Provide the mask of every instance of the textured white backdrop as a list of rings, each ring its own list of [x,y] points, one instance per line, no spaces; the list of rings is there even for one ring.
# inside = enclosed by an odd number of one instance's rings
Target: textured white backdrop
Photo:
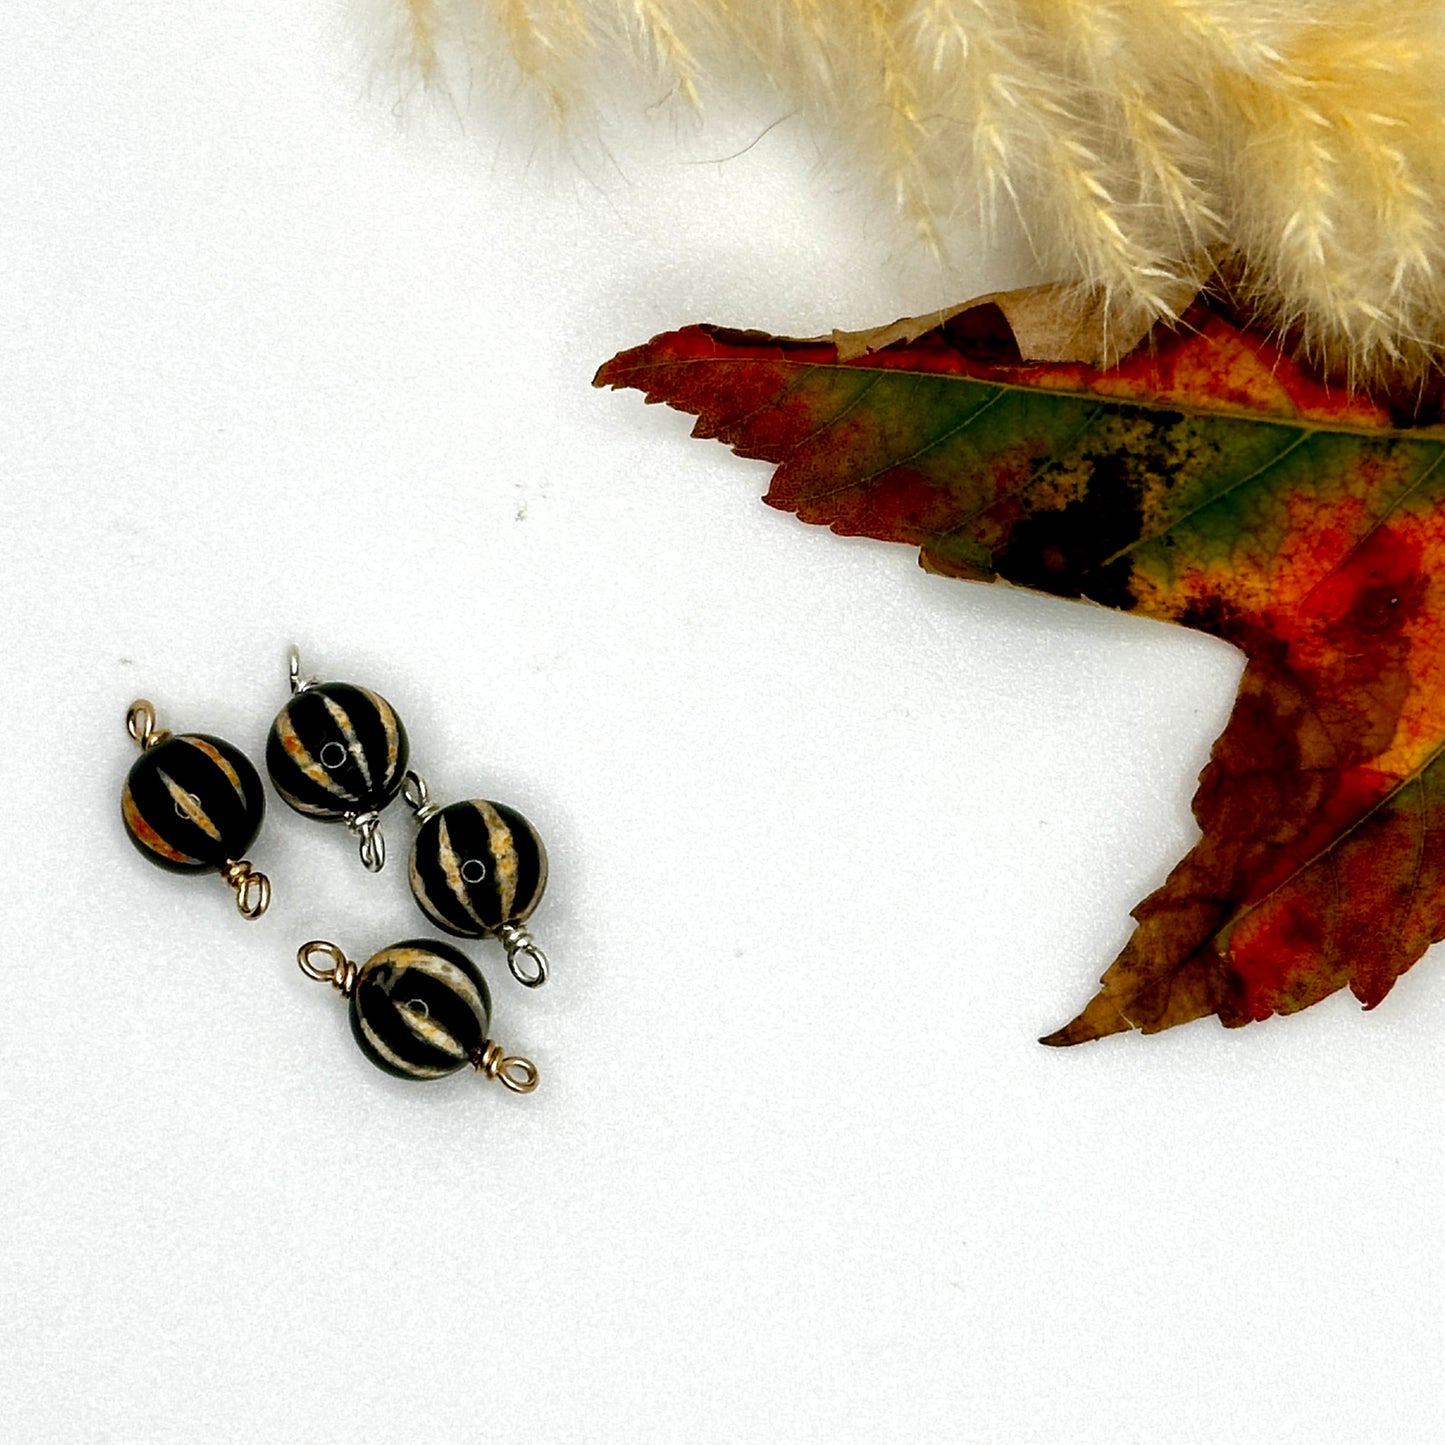
[[[687,438],[687,420],[587,383],[612,352],[694,319],[804,333],[877,322],[1028,275],[1008,254],[949,284],[892,251],[889,229],[788,121],[756,140],[767,113],[619,138],[585,170],[530,158],[525,135],[403,122],[358,55],[349,5],[53,2],[0,12],[0,610],[7,737],[0,755],[0,1437],[17,1441],[1350,1442],[1441,1438],[1443,980],[1432,957],[1371,1017],[1340,997],[1297,1018],[1227,1034],[1212,1023],[1053,1053],[1033,1041],[1082,1006],[1146,893],[1193,836],[1187,801],[1240,669],[1222,644],[1096,610],[925,577],[906,548],[837,539],[758,504],[766,469]],[[365,875],[347,837],[273,807],[253,855],[277,885],[271,914],[243,925],[218,881],[169,878],[131,852],[116,817],[129,699],[149,694],[170,726],[221,733],[259,756],[294,638],[315,670],[375,686],[398,705],[435,793],[511,800],[550,840],[554,882],[534,926],[555,960],[554,983],[525,995],[484,948],[500,1038],[539,1061],[543,1090],[519,1100],[470,1076],[427,1087],[387,1079],[354,1050],[340,1000],[296,971],[296,945],[326,935],[358,956],[419,930],[400,866]],[[411,831],[400,808],[387,821],[398,857]]]

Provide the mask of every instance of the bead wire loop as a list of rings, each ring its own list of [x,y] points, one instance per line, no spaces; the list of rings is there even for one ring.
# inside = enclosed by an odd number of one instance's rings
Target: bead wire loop
[[[359,855],[365,867],[372,872],[380,872],[385,865],[386,855],[385,841],[382,833],[380,812],[374,810],[362,813],[347,813],[343,819],[359,841]]]
[[[539,987],[547,981],[549,974],[549,963],[546,955],[536,943],[527,929],[516,923],[504,923],[496,933],[506,950],[508,967],[516,980],[529,989]],[[523,956],[531,960],[533,967],[530,971],[524,971],[517,961]]]
[[[237,909],[245,919],[252,920],[262,917],[269,906],[271,895],[271,885],[266,875],[254,869],[249,859],[229,860],[219,871],[226,882],[235,892]]]
[[[509,1090],[518,1094],[528,1094],[536,1090],[539,1080],[539,1071],[533,1062],[523,1057],[507,1055],[501,1046],[493,1040],[487,1040],[480,1051],[472,1059],[473,1067],[486,1078],[497,1079]]]
[[[332,985],[344,998],[349,998],[354,989],[360,969],[337,945],[323,940],[313,940],[302,945],[297,954],[298,965],[303,973],[312,980]],[[330,959],[330,967],[320,968],[313,961],[313,957],[318,955]]]
[[[424,779],[413,769],[408,769],[403,776],[402,796],[407,806],[411,808],[419,825],[442,810],[442,806],[430,800],[428,787]]]
[[[154,706],[149,700],[143,698],[134,700],[127,711],[126,726],[129,734],[143,752],[168,740],[172,735],[169,730],[156,728],[156,714]]]
[[[288,670],[291,693],[295,695],[317,685],[317,679],[313,677],[302,677],[299,648],[293,644],[288,650]]]

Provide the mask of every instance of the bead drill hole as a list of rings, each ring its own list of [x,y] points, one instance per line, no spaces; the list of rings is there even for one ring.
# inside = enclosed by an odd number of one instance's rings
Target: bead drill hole
[[[192,815],[177,801],[174,806],[176,817],[189,820]],[[201,803],[199,797],[193,793],[187,793],[186,795],[194,805],[198,812],[201,808]]]
[[[424,999],[414,998],[403,1002],[402,1008],[416,1016],[424,1018],[429,1017],[429,1009]]]
[[[475,885],[485,880],[488,871],[484,863],[476,859],[470,859],[465,862],[461,869],[461,877],[466,883]]]
[[[325,744],[320,751],[320,760],[324,767],[331,769],[335,769],[343,765],[347,759],[347,751],[343,744],[334,740]]]

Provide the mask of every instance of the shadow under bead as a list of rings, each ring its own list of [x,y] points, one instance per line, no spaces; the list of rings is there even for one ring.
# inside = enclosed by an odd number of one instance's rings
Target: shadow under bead
[[[121,814],[129,837],[139,852],[158,866],[179,873],[219,870],[236,892],[238,909],[248,918],[258,917],[268,905],[270,889],[265,876],[253,871],[244,856],[258,834],[265,812],[265,795],[258,772],[241,751],[223,739],[203,734],[173,734],[155,728],[154,708],[142,699],[133,704],[127,718],[128,729],[143,751],[128,772],[121,793]]]

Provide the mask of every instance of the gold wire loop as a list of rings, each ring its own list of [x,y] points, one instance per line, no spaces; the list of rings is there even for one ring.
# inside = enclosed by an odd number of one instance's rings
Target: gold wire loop
[[[271,885],[266,875],[254,869],[248,859],[229,860],[220,870],[222,876],[235,893],[238,911],[250,921],[263,915],[269,906],[271,895]]]
[[[523,1057],[507,1055],[501,1046],[493,1040],[487,1040],[480,1051],[473,1059],[473,1066],[485,1077],[498,1080],[509,1090],[518,1094],[529,1094],[537,1088],[539,1080],[539,1071],[533,1062]]]
[[[386,858],[385,840],[381,830],[381,817],[378,811],[373,810],[363,813],[347,813],[343,819],[359,841],[359,854],[364,865],[371,873],[383,870]]]
[[[350,960],[337,945],[323,940],[313,940],[302,945],[297,954],[298,964],[304,974],[315,981],[330,984],[345,997],[350,997],[360,970],[357,964]],[[331,967],[322,969],[316,966],[312,960],[315,955],[322,955],[331,961]]]
[[[424,779],[413,769],[408,769],[403,776],[402,796],[407,806],[411,808],[419,825],[442,810],[441,805],[429,800],[429,789]]]
[[[525,927],[515,923],[506,923],[497,931],[497,936],[505,947],[509,969],[518,982],[529,988],[539,987],[547,981],[549,974],[549,961]],[[534,966],[531,972],[524,972],[517,960],[521,957],[529,958]]]
[[[126,724],[128,733],[143,752],[169,739],[172,735],[169,730],[156,728],[156,715],[154,706],[148,699],[135,699],[127,711]]]

